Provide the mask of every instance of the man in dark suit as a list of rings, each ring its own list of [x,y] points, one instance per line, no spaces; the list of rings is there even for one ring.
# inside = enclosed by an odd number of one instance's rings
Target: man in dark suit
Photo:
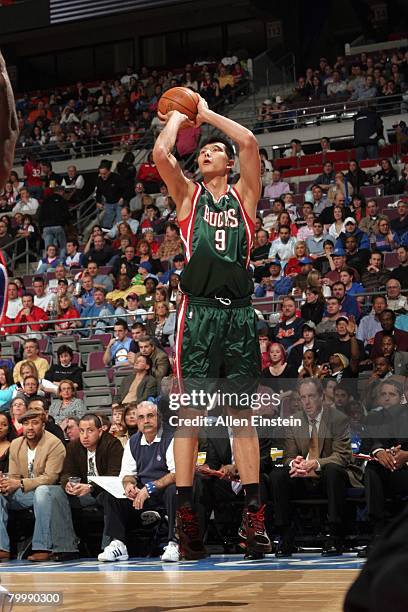
[[[325,539],[322,555],[341,554],[341,526],[344,516],[346,489],[351,486],[361,486],[361,474],[359,468],[352,463],[352,452],[347,417],[333,408],[323,408],[323,389],[319,379],[304,379],[297,385],[303,410],[293,416],[300,420],[300,426],[287,429],[284,442],[284,467],[271,472],[272,495],[276,527],[281,531],[282,538],[275,555],[279,557],[290,556],[293,550],[293,539],[291,535],[291,497],[307,497],[324,496],[328,498],[328,534]]]
[[[365,421],[366,438],[363,443],[362,451],[371,454],[374,460],[368,462],[365,470],[364,479],[366,490],[368,513],[375,541],[384,529],[385,507],[385,500],[387,496],[396,496],[403,497],[408,495],[408,409],[406,405],[402,404],[403,390],[399,381],[388,378],[379,385],[377,392],[377,404],[381,408],[369,413]],[[365,548],[359,553],[360,558],[366,556],[369,549]]]
[[[207,526],[210,515],[214,510],[214,519],[215,525],[227,544],[230,535],[236,535],[242,516],[242,506],[244,502],[244,492],[240,481],[237,467],[234,460],[232,448],[233,440],[231,431],[226,427],[218,425],[215,429],[210,427],[205,430],[207,439],[206,460],[204,465],[199,468],[195,484],[196,495],[203,533]],[[270,454],[272,439],[259,438],[260,450],[260,472],[261,500],[265,504],[267,500],[267,489],[265,483],[265,475],[269,473],[273,466]],[[207,476],[208,469],[220,471],[223,477]],[[236,517],[233,516],[234,502],[242,502]]]

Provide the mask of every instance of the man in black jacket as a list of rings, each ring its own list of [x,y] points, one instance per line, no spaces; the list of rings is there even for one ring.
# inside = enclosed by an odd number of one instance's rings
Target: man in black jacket
[[[122,179],[118,174],[111,172],[111,162],[103,160],[99,167],[99,175],[96,184],[96,192],[97,208],[104,211],[102,226],[107,229],[111,229],[116,221],[118,224],[121,220],[121,208],[124,203],[124,193],[125,189]]]
[[[356,157],[357,161],[361,161],[363,159],[377,159],[379,154],[378,151],[378,141],[383,135],[383,123],[381,118],[373,108],[367,107],[366,109],[360,110],[354,118],[354,146],[356,149]]]
[[[326,342],[322,340],[316,339],[316,324],[312,321],[308,321],[303,324],[301,334],[302,332],[302,337],[293,345],[289,353],[288,359],[288,363],[298,368],[302,363],[303,359],[303,355],[306,350],[313,350],[316,357],[317,362],[321,364],[326,362],[328,358],[326,347]]]
[[[45,198],[39,209],[39,224],[42,230],[45,248],[46,251],[49,245],[53,245],[58,246],[60,257],[65,257],[66,235],[64,230],[64,226],[70,223],[71,219],[67,202],[63,196],[64,190],[61,186],[57,186],[52,193]]]
[[[381,408],[369,413],[365,421],[366,438],[363,443],[362,452],[368,453],[375,459],[368,462],[365,470],[364,479],[367,501],[368,513],[375,539],[383,531],[385,515],[385,501],[387,496],[407,497],[408,493],[408,410],[406,405],[402,404],[403,390],[401,385],[398,381],[388,378],[381,383],[377,390],[377,405]],[[368,550],[364,548],[358,556],[366,556]]]
[[[91,481],[93,476],[119,476],[123,452],[123,447],[119,440],[102,429],[102,421],[96,414],[90,413],[81,418],[79,425],[79,439],[71,442],[68,445],[61,476],[61,485],[68,496],[64,498],[57,498],[52,514],[62,513],[66,517],[65,536],[69,542],[76,541],[71,515],[70,506],[78,510],[85,507],[103,505],[101,489],[93,485]],[[66,560],[67,556],[59,556],[53,560],[61,561]],[[77,478],[77,482],[72,482],[73,478]],[[105,537],[105,546],[108,541]]]

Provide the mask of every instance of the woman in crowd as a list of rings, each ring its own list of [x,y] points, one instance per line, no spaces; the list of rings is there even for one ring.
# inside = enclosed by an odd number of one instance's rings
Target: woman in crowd
[[[16,436],[13,430],[13,427],[10,415],[6,413],[0,413],[0,473],[4,473],[8,472],[9,449],[11,442]]]
[[[118,233],[116,239],[112,243],[112,248],[116,250],[121,249],[121,239],[127,239],[132,246],[136,247],[136,237],[133,233],[131,229],[129,224],[125,222],[118,223]]]
[[[327,193],[328,200],[332,204],[334,201],[336,194],[341,193],[344,197],[346,206],[349,202],[353,193],[353,187],[348,182],[345,176],[342,172],[337,172],[335,175],[335,184],[330,187]]]
[[[138,432],[137,406],[137,402],[131,402],[125,408],[123,417],[129,439],[133,434]]]
[[[12,399],[15,394],[17,389],[17,385],[13,383],[13,379],[12,372],[8,368],[4,366],[0,366],[0,410],[4,410]]]
[[[348,267],[344,267],[340,272],[340,281],[344,283],[346,289],[346,293],[349,295],[364,294],[365,290],[362,284],[355,281],[355,269]],[[364,303],[364,296],[359,299]]]
[[[124,413],[125,411],[123,405],[112,405],[112,423],[109,432],[120,441],[124,448],[129,438],[124,418]]]
[[[269,387],[278,393],[289,391],[293,385],[293,379],[297,378],[298,374],[295,368],[287,363],[286,353],[283,347],[280,343],[272,342],[269,348],[270,365],[262,371],[263,384]]]
[[[303,320],[308,321],[312,321],[317,325],[322,321],[325,306],[325,302],[324,297],[322,291],[320,287],[315,287],[307,286],[305,293],[305,301],[301,308],[301,316]]]
[[[344,208],[341,206],[335,205],[333,209],[334,222],[328,227],[328,231],[329,235],[333,237],[336,240],[344,228],[344,223],[345,217]]]
[[[378,219],[377,226],[378,230],[374,237],[375,237],[375,249],[383,253],[386,252],[392,252],[397,248],[398,244],[398,237],[396,233],[392,231],[390,227],[390,223],[388,217],[384,215],[380,215]]]
[[[49,410],[49,415],[54,418],[55,422],[64,429],[66,425],[66,420],[71,416],[79,418],[85,413],[86,409],[84,402],[80,399],[76,397],[76,392],[74,383],[70,380],[66,379],[60,382],[58,386],[58,395],[59,399],[52,400]]]
[[[290,227],[290,236],[297,236],[298,232],[298,229],[295,223],[293,223],[288,212],[287,211],[283,211],[278,214],[276,223],[272,227],[270,231],[270,240],[272,241],[278,238],[279,228],[282,225]]]
[[[43,395],[45,393],[55,393],[58,389],[57,385],[55,385],[50,381],[46,379],[40,379],[37,368],[34,362],[27,360],[22,363],[20,369],[19,378],[17,382],[17,390],[21,391],[23,387],[24,381],[27,377],[32,376],[38,380],[39,386],[39,394]]]
[[[155,338],[163,347],[169,345],[169,341],[168,336],[164,334],[164,328],[170,316],[170,311],[167,302],[163,301],[157,301],[157,298],[153,306],[153,319],[147,321],[146,326],[146,332],[150,337]],[[156,294],[157,296],[157,289]]]
[[[152,273],[156,274],[161,271],[161,265],[159,260],[152,257],[152,253],[150,245],[148,241],[144,239],[142,239],[138,242],[136,251],[139,265],[143,263],[148,263],[151,265]]]
[[[294,250],[294,257],[290,258],[287,262],[284,272],[285,276],[299,274],[301,271],[301,267],[299,261],[303,258],[309,255],[305,240],[298,240],[295,245]]]
[[[349,169],[346,175],[346,178],[348,182],[352,187],[355,194],[360,192],[362,186],[370,184],[370,178],[361,168],[358,161],[353,159],[349,163]]]
[[[310,377],[314,378],[318,378],[322,376],[322,372],[320,366],[318,365],[315,353],[313,350],[307,349],[303,354],[303,358],[302,363],[298,371],[298,378],[306,378]]]
[[[72,304],[71,298],[65,295],[57,298],[57,318],[61,321],[55,324],[55,328],[58,336],[68,335],[71,334],[71,330],[81,326],[81,321],[75,321],[75,319],[79,319],[80,315],[78,311]]]
[[[10,414],[12,425],[13,431],[16,436],[21,436],[23,432],[23,428],[19,420],[27,410],[27,405],[25,399],[19,396],[18,396],[12,400],[10,406]]]
[[[365,201],[364,197],[358,194],[354,194],[351,201],[350,208],[352,214],[359,224],[366,215],[366,210]]]

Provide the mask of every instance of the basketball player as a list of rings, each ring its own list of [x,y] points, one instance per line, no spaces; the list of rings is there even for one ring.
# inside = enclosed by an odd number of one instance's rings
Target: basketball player
[[[0,51],[0,191],[2,190],[8,178],[13,165],[14,157],[14,152],[18,134],[18,125],[13,92],[7,72],[4,58]]]
[[[167,122],[156,142],[153,152],[154,161],[175,203],[187,262],[180,283],[183,296],[179,309],[176,344],[175,372],[178,380],[188,381],[206,378],[215,379],[223,375],[229,384],[239,385],[246,380],[255,391],[260,373],[260,355],[256,332],[256,316],[251,304],[253,285],[247,270],[249,260],[257,206],[261,188],[260,165],[257,142],[253,134],[241,125],[210,110],[206,102],[199,96],[198,113],[195,125],[206,123],[221,131],[239,146],[240,178],[234,187],[228,185],[228,177],[234,163],[234,153],[228,141],[218,137],[211,138],[199,149],[198,166],[204,181],[197,183],[186,178],[172,153],[182,123],[192,125],[184,114],[174,110],[160,118]],[[258,556],[271,551],[271,544],[264,528],[264,508],[260,502],[259,477],[259,445],[256,429],[235,427],[233,431],[233,453],[245,494],[245,505],[240,534],[245,542],[248,555]],[[188,435],[176,435],[174,448],[176,468],[177,504],[177,531],[181,557],[187,559],[198,559],[207,555],[198,529],[198,518],[192,504],[192,489],[198,446],[198,429],[191,428]],[[232,416],[250,417],[237,406],[229,409]]]

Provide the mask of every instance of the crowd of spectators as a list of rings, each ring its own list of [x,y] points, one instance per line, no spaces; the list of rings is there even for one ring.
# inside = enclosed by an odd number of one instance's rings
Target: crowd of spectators
[[[359,57],[354,57],[337,56],[335,61],[331,62],[325,57],[321,57],[317,67],[308,67],[303,75],[299,75],[295,89],[291,94],[285,97],[278,95],[273,99],[265,99],[259,108],[255,132],[262,133],[293,126],[295,114],[293,110],[300,106],[325,104],[339,102],[363,102],[382,97],[381,104],[389,110],[394,106],[399,113],[403,94],[408,90],[408,51],[404,49],[399,49],[374,53],[361,53]]]
[[[167,89],[177,86],[185,86],[197,91],[211,106],[233,102],[238,94],[245,91],[249,78],[245,62],[232,55],[217,64],[186,64],[184,70],[160,71],[143,66],[136,72],[130,65],[124,74],[114,79],[88,84],[78,82],[74,85],[45,92],[27,93],[16,99],[16,104],[20,133],[16,151],[19,156],[34,155],[40,159],[61,160],[74,159],[102,153],[109,153],[113,150],[129,151],[151,145],[154,137],[161,128],[156,112],[159,98]]]
[[[103,508],[105,525],[100,561],[127,560],[126,527],[133,509],[149,513],[164,505],[169,520],[168,541],[163,560],[179,560],[174,538],[174,465],[171,433],[161,421],[159,406],[165,415],[172,363],[180,278],[185,262],[174,205],[150,156],[137,170],[130,152],[116,169],[102,159],[97,180],[95,220],[88,237],[80,241],[73,233],[69,203],[84,187],[74,165],[65,177],[56,176],[49,161],[28,160],[21,180],[14,172],[1,199],[0,239],[6,258],[14,255],[6,246],[13,236],[29,237],[37,259],[33,275],[9,280],[7,313],[1,330],[14,351],[0,360],[0,457],[2,471],[23,476],[0,479],[0,558],[9,559],[9,541],[5,529],[11,497],[15,508],[33,507],[37,516],[31,561],[59,560],[79,554],[69,508],[95,504]],[[261,160],[271,180],[266,182],[264,195],[274,202],[257,217],[251,259],[262,369],[262,386],[280,395],[281,414],[308,416],[309,401],[304,390],[315,396],[314,409],[320,438],[322,422],[329,432],[322,448],[308,446],[317,434],[309,420],[310,437],[305,444],[294,435],[278,441],[271,430],[262,433],[261,454],[265,501],[272,501],[274,516],[267,528],[281,535],[277,556],[291,554],[291,481],[305,497],[309,492],[301,477],[322,473],[318,491],[329,500],[329,536],[324,546],[325,555],[341,552],[340,535],[347,487],[370,488],[369,517],[374,534],[384,528],[384,497],[378,479],[405,495],[408,491],[407,452],[396,434],[392,443],[374,432],[377,420],[399,419],[406,406],[406,383],[408,371],[408,203],[399,195],[406,187],[400,180],[387,159],[371,179],[354,161],[344,176],[327,161],[298,206],[289,185],[261,152]],[[206,444],[207,459],[197,478],[197,497],[205,526],[213,510],[221,534],[231,525],[226,507],[241,496],[227,428],[222,451],[209,437]],[[86,408],[85,369],[98,358],[98,369],[110,374],[110,382],[123,372],[120,384],[112,383],[112,408],[108,417],[95,415]],[[132,501],[120,504],[92,484],[93,475],[120,475]],[[360,188],[369,183],[394,186],[396,208],[380,208],[381,197],[364,198]],[[100,353],[82,361],[80,341],[100,338]],[[149,454],[156,444],[161,448],[160,474],[149,472]],[[287,469],[275,470],[271,458],[271,447],[281,448]],[[353,459],[353,452],[370,460],[365,472]],[[37,462],[33,439],[46,450]],[[294,141],[290,152],[301,155],[301,143]],[[35,461],[21,466],[25,455]],[[367,393],[361,392],[361,381],[367,385]],[[211,479],[213,469],[221,479]]]

